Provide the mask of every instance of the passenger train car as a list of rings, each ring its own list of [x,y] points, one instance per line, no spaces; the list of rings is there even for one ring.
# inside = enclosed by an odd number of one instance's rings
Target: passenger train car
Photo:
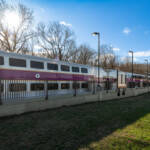
[[[66,94],[80,94],[88,92],[99,91],[98,84],[98,68],[86,65],[84,65],[55,60],[53,59],[43,58],[34,56],[17,54],[15,53],[8,53],[0,50],[0,98],[3,99],[3,98],[8,99],[20,97],[27,98],[38,97],[38,98],[42,97],[46,95],[48,96]],[[116,70],[111,70],[107,71],[101,68],[100,69],[100,90],[114,90],[122,88],[124,89],[131,86],[131,82],[133,84],[131,80],[131,73],[123,72]],[[146,80],[144,75],[134,74],[134,86],[141,87],[145,86]]]

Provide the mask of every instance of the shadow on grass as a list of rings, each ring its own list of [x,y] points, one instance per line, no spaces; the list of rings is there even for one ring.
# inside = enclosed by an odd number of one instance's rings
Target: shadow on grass
[[[76,150],[84,147],[88,147],[89,144],[93,142],[99,141],[103,138],[109,135],[118,129],[121,129],[132,123],[149,113],[150,113],[150,95],[144,95],[134,98],[128,98],[123,100],[117,101],[119,100],[114,101],[104,102],[103,103],[99,102],[71,107],[65,107],[57,109],[40,112],[36,112],[14,117],[4,118],[0,118],[0,149],[5,150],[28,150],[36,149],[56,150]],[[147,142],[145,146],[150,146]]]

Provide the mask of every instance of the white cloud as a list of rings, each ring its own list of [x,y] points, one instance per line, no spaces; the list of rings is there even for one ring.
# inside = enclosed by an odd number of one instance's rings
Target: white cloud
[[[72,27],[72,24],[67,23],[64,21],[60,21],[59,23],[65,26]]]
[[[129,59],[130,58],[124,56],[120,58],[121,62],[128,61]]]
[[[124,57],[124,56],[120,58],[121,62],[129,62],[127,61],[131,62],[132,60],[132,58],[130,57]],[[140,60],[135,57],[133,57],[133,61],[136,62],[137,62],[139,61]]]
[[[126,26],[123,30],[123,33],[127,35],[132,31],[127,27]]]
[[[138,61],[140,60],[135,57],[133,59],[133,61],[137,62]]]
[[[116,47],[112,48],[113,51],[120,51],[120,48],[116,48],[118,47],[114,48]]]
[[[149,57],[150,55],[150,50],[146,51],[144,51],[134,52],[134,56],[137,57]]]

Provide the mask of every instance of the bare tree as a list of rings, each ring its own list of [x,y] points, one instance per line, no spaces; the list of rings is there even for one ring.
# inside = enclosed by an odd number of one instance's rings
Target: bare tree
[[[119,66],[120,70],[128,72],[132,72],[132,61],[130,57],[125,57],[121,62]],[[147,72],[147,64],[141,64],[137,62],[134,62],[133,67],[133,72],[139,74],[146,74]]]
[[[0,48],[5,51],[20,53],[26,53],[28,50],[28,41],[33,35],[33,34],[30,29],[31,29],[33,18],[33,14],[31,10],[25,6],[21,4],[18,4],[14,6],[10,4],[9,4],[2,0],[1,2],[0,0]]]
[[[115,69],[118,63],[117,62],[117,58],[115,54],[114,55],[113,47],[105,44],[106,45],[102,45],[101,47],[101,51],[100,62],[101,66],[106,72],[107,74],[106,79],[105,83],[106,81],[106,85],[107,93],[111,85],[111,82],[109,80],[109,75],[111,71],[111,69]]]
[[[28,49],[28,53],[31,55],[35,56],[37,56],[35,55],[40,56],[39,49],[40,47],[38,45],[37,36],[36,32],[33,31],[32,33],[32,37],[29,39],[27,44],[29,45],[27,45]]]
[[[85,44],[81,44],[80,46],[72,51],[70,51],[70,61],[75,62],[73,63],[86,64],[84,65],[88,64],[92,64],[94,61],[94,57],[95,53],[93,49],[89,46]]]
[[[119,66],[120,70],[124,71],[131,72],[131,68],[132,68],[131,62],[129,57],[123,57],[121,61],[120,59],[120,65]]]
[[[69,58],[69,52],[75,48],[75,45],[74,34],[72,30],[66,26],[63,25],[58,22],[50,22],[47,26],[42,23],[41,22],[38,26],[38,39],[39,45],[46,53],[47,57],[52,58],[59,58],[59,60],[68,60]]]
[[[104,69],[115,69],[115,68],[117,64],[117,60],[116,56],[113,51],[113,48],[111,46],[107,45],[102,45],[101,48],[101,55],[100,59],[101,65]]]
[[[75,63],[79,62],[78,61],[78,54],[79,52],[77,48],[74,49],[69,52],[69,61]]]

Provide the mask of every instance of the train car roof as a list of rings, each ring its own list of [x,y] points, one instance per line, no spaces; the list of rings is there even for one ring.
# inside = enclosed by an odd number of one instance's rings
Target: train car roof
[[[145,77],[144,76],[146,75],[140,74],[133,73],[133,77],[134,75],[139,76]],[[127,75],[132,75],[132,73],[130,72],[126,72]]]
[[[0,54],[7,55],[8,56],[9,55],[10,56],[23,58],[30,59],[36,59],[40,61],[52,61],[52,62],[65,64],[72,65],[82,66],[83,68],[83,66],[86,67],[92,67],[88,65],[79,64],[70,62],[62,61],[55,59],[47,58],[36,56],[29,55],[25,54],[21,54],[9,52],[7,52],[0,50]]]

